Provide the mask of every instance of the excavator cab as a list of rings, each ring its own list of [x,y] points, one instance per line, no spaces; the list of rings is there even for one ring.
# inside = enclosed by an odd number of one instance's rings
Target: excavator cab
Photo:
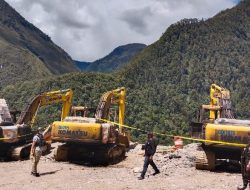
[[[8,106],[5,99],[0,99],[0,138],[4,138],[3,139],[1,142],[1,143],[8,142],[15,142],[17,141],[18,131],[17,127],[13,122],[10,111],[9,110]]]
[[[220,116],[221,108],[220,106],[214,106],[206,105],[202,105],[198,111],[197,110],[196,119],[195,121],[191,121],[190,125],[191,127],[191,136],[195,138],[204,138],[205,136],[205,130],[203,125],[205,124],[203,123],[212,123]],[[211,115],[210,112],[213,112],[213,115],[216,117],[214,118],[210,118],[209,116]]]
[[[95,108],[91,108],[86,106],[72,106],[71,109],[70,115],[73,116],[89,117],[94,117],[95,113]]]
[[[11,110],[10,112],[13,123],[16,123],[21,113],[21,111],[19,110]]]

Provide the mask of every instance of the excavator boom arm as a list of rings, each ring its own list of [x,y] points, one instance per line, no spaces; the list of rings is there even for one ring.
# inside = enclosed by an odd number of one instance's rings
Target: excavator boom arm
[[[68,90],[62,90],[49,92],[41,94],[33,98],[28,104],[25,109],[21,114],[17,122],[17,124],[21,124],[25,123],[26,124],[30,124],[31,126],[32,127],[35,121],[35,120],[39,107],[55,104],[61,102],[63,103],[63,106],[61,116],[61,120],[62,120],[69,114],[72,100],[73,92],[71,89],[66,89]]]
[[[124,124],[125,106],[125,101],[126,91],[124,87],[122,87],[115,90],[109,91],[103,94],[96,110],[96,114],[95,115],[97,119],[108,119],[110,105],[116,103],[118,103],[119,107],[119,129],[120,133],[123,133],[123,127],[122,125]]]

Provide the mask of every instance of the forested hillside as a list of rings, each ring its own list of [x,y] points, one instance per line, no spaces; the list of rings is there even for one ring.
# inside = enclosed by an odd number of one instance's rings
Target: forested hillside
[[[45,77],[49,75],[55,74],[59,74],[76,71],[78,70],[69,55],[63,50],[52,42],[52,40],[45,34],[33,25],[27,21],[18,13],[10,6],[3,0],[1,0],[0,3],[0,88],[8,84],[13,84],[18,81],[32,80]]]
[[[223,11],[214,17],[205,21],[199,21],[196,19],[185,19],[177,23],[170,26],[160,39],[160,40],[145,49],[143,53],[133,60],[121,74],[123,77],[122,82],[132,91],[128,99],[128,123],[133,123],[134,125],[148,128],[152,127],[158,130],[172,131],[187,131],[188,123],[194,116],[195,110],[203,103],[208,103],[209,93],[209,87],[211,83],[216,83],[221,86],[228,88],[231,91],[233,104],[234,112],[238,118],[250,118],[250,111],[248,108],[250,104],[250,52],[250,0],[241,2],[237,7],[230,10]]]
[[[250,102],[250,28],[250,0],[242,1],[238,6],[229,10],[223,11],[211,19],[198,21],[197,19],[185,19],[177,23],[170,26],[157,42],[149,46],[118,73],[112,75],[100,74],[88,74],[84,73],[72,75],[69,74],[54,78],[43,80],[39,83],[28,82],[17,86],[10,86],[2,90],[1,97],[5,97],[13,105],[17,105],[21,106],[29,97],[43,91],[66,88],[70,87],[75,89],[76,93],[74,103],[79,103],[90,104],[96,106],[101,93],[119,86],[124,86],[128,89],[126,116],[126,123],[133,126],[148,130],[152,130],[162,132],[179,134],[188,133],[189,129],[189,122],[195,117],[195,113],[200,105],[209,101],[209,87],[212,82],[229,89],[232,95],[233,110],[237,118],[246,118],[250,119],[250,112],[249,108]],[[132,131],[133,138],[141,139],[140,133]]]
[[[73,99],[73,104],[96,108],[100,98],[103,93],[109,90],[119,87],[119,82],[116,78],[111,75],[105,74],[79,73],[72,74],[65,74],[60,76],[48,78],[33,82],[29,81],[24,82],[20,82],[16,85],[10,85],[5,88],[0,92],[0,96],[6,99],[9,106],[11,110],[24,110],[25,106],[28,104],[31,99],[41,93],[46,92],[71,88],[74,92]],[[48,124],[54,120],[60,119],[60,115],[62,104],[58,103],[58,104],[50,106],[46,106],[40,109],[37,118],[37,124],[45,128]]]

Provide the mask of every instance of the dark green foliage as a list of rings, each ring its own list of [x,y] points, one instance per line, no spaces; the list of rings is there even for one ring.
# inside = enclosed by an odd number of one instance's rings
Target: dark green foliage
[[[114,88],[119,87],[116,79],[110,75],[95,74],[87,73],[75,73],[73,74],[67,74],[59,76],[56,78],[51,78],[42,80],[35,82],[26,82],[20,83],[15,86],[11,85],[3,89],[0,94],[0,97],[4,97],[7,101],[11,109],[24,110],[24,106],[34,97],[40,93],[52,91],[66,89],[70,88],[74,90],[73,104],[85,106],[92,107],[96,108],[100,98],[103,93]],[[54,118],[60,119],[61,104],[60,103],[56,106],[52,106],[41,108],[41,114],[38,114],[38,117],[40,124],[44,126],[52,121],[53,117]]]
[[[146,45],[145,44],[133,43],[134,44],[129,44],[117,47],[108,55],[100,59],[93,62],[82,62],[76,61],[76,65],[83,71],[103,72],[110,72],[119,69],[125,65],[134,57],[146,47]]]
[[[192,120],[199,105],[204,104],[209,102],[209,90],[210,84],[214,83],[227,88],[231,91],[234,111],[237,118],[250,118],[250,111],[248,108],[250,104],[250,63],[249,59],[250,45],[250,13],[250,1],[243,1],[238,7],[222,12],[213,18],[206,21],[199,21],[196,19],[186,19],[170,26],[160,39],[160,40],[148,47],[120,73],[123,77],[123,85],[128,87],[133,94],[129,99],[128,110],[132,111],[128,115],[128,122],[146,129],[165,130],[172,133],[188,133],[188,123]],[[136,112],[136,114],[131,113]]]

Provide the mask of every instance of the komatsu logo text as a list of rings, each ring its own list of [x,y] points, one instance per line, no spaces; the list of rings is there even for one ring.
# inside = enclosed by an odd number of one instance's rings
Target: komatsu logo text
[[[69,130],[71,129],[67,126],[59,126],[58,129],[58,135],[72,136],[79,137],[86,136],[89,134],[85,131],[83,131],[79,129],[77,130]]]
[[[236,135],[238,134],[234,131],[224,130],[217,130],[217,134],[219,135],[219,140],[223,141],[232,142],[240,142],[247,143],[248,141],[248,137],[243,135],[242,136]]]

